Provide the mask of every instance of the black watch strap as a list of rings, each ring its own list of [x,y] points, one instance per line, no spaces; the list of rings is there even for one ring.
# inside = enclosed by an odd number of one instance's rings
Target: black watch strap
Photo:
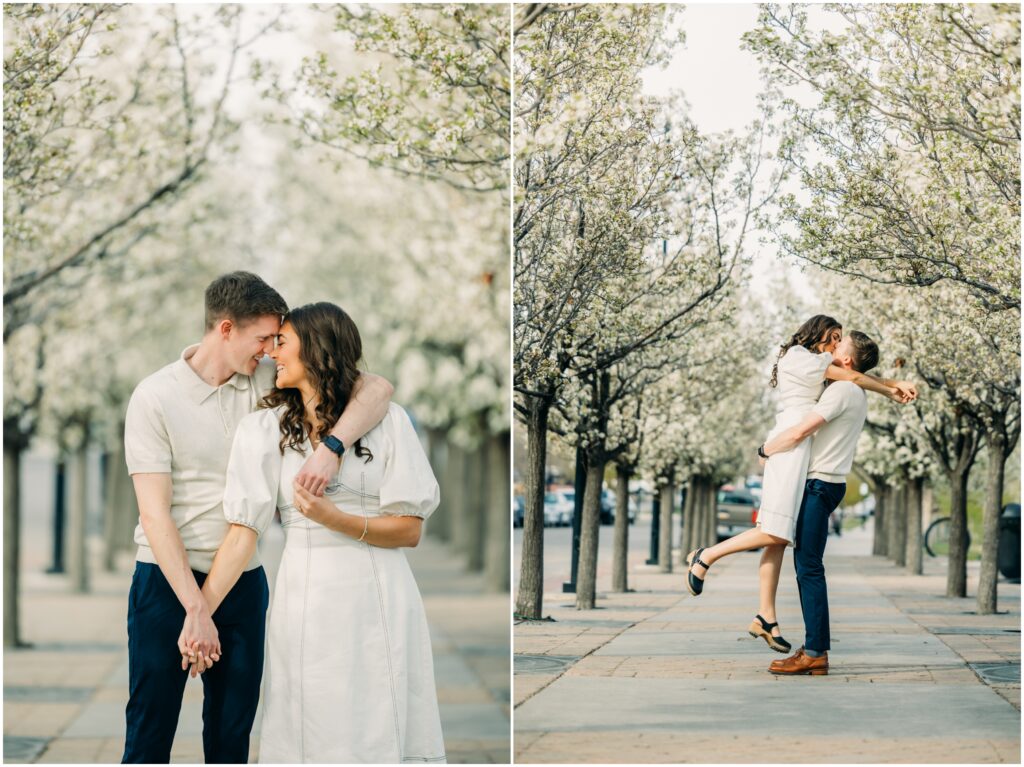
[[[761,444],[757,449],[757,453],[760,458],[768,459],[768,455],[764,451],[764,444]]]
[[[345,447],[341,440],[333,435],[329,435],[323,439],[322,444],[337,455],[342,456],[345,450]]]

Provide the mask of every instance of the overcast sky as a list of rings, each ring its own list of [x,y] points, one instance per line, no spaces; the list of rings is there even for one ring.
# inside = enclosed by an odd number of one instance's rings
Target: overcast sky
[[[757,6],[752,4],[706,3],[687,5],[675,22],[682,25],[686,33],[686,41],[665,68],[649,68],[643,74],[645,92],[654,96],[664,96],[675,89],[683,92],[690,107],[689,115],[701,131],[710,133],[731,130],[739,133],[757,117],[757,97],[762,88],[759,63],[752,52],[741,49],[741,35],[756,26]],[[816,303],[817,299],[806,278],[797,267],[780,262],[772,246],[759,246],[755,239],[749,241],[754,253],[754,290],[764,282],[757,277],[786,273],[794,287],[806,300]],[[762,291],[763,300],[770,300],[770,292]]]

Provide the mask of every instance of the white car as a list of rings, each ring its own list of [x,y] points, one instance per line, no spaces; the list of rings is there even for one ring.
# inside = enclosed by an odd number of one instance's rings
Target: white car
[[[575,506],[575,491],[552,491],[545,494],[544,501],[544,518],[545,526],[561,526],[571,524]]]

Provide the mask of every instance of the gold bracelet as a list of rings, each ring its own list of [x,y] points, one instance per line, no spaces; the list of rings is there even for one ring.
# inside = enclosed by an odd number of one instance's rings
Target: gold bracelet
[[[364,515],[364,529],[362,535],[357,539],[357,543],[363,541],[367,533],[368,529],[368,517]]]

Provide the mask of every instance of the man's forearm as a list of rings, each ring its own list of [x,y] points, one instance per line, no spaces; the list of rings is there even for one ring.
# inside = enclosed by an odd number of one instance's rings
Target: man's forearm
[[[330,433],[340,440],[347,447],[351,446],[379,423],[384,418],[393,394],[393,386],[385,379],[372,373],[361,373],[357,380],[351,399]]]
[[[232,524],[214,559],[212,566],[201,591],[211,615],[215,613],[221,603],[236,583],[255,552],[257,545],[257,534],[255,530],[238,524]]]
[[[798,426],[786,430],[764,444],[763,450],[766,455],[770,456],[778,453],[790,451],[806,437]]]
[[[783,431],[764,445],[763,450],[766,455],[770,456],[777,453],[786,452],[793,449],[804,440],[816,432],[826,422],[823,417],[815,413],[811,413],[800,423]]]
[[[181,604],[189,614],[202,613],[207,607],[191,569],[186,551],[177,528],[170,516],[141,514],[140,518],[145,535],[159,567]]]

